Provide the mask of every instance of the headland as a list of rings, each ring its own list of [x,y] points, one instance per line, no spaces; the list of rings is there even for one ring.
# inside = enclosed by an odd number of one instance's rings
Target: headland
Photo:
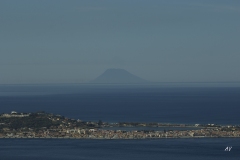
[[[14,111],[8,114],[6,113],[0,115],[0,138],[65,138],[88,139],[145,139],[168,138],[207,138],[205,137],[218,138],[224,137],[235,138],[240,137],[240,125],[227,125],[205,124],[182,124],[160,123],[152,122],[154,123],[127,122],[123,122],[113,123],[103,122],[100,120],[97,122],[77,120],[68,118],[61,115],[56,115],[49,113],[44,112],[26,113],[18,113]]]

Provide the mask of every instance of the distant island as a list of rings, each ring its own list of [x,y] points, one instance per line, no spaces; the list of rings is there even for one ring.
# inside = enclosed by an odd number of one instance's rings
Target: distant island
[[[140,84],[149,83],[148,81],[141,78],[135,75],[134,75],[123,69],[107,69],[105,72],[92,81],[90,82],[93,83],[110,84]]]
[[[208,124],[204,125],[200,124],[189,125],[187,124],[153,123],[124,122],[115,123],[111,123],[103,122],[100,119],[98,122],[84,121],[67,118],[60,115],[56,115],[44,112],[28,113],[18,113],[13,111],[9,114],[5,113],[0,115],[0,138],[72,138],[95,139],[131,139],[164,138],[193,138],[216,137],[240,137],[240,126],[232,126],[234,125],[225,126],[212,124]],[[155,129],[159,127],[167,128],[161,131]],[[173,130],[175,129],[168,130],[169,127],[174,128],[174,127],[183,129]],[[135,127],[133,130],[125,130],[124,127],[127,128]],[[195,129],[190,129],[194,127]]]

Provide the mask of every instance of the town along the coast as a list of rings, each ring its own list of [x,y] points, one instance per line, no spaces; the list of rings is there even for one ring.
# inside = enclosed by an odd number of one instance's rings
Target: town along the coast
[[[153,139],[160,138],[198,138],[211,137],[215,138],[220,137],[240,137],[240,125],[227,125],[205,124],[178,124],[164,123],[154,122],[150,123],[130,122],[121,122],[113,123],[103,122],[101,119],[97,122],[88,121],[84,121],[77,119],[73,119],[65,117],[61,115],[47,113],[43,111],[31,113],[20,113],[13,111],[10,113],[4,113],[0,115],[0,138],[66,138],[99,139],[145,139],[149,138]]]

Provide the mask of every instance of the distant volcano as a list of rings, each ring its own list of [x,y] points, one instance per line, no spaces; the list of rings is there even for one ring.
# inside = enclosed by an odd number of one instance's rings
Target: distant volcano
[[[132,83],[130,84],[137,83],[147,83],[149,82],[145,80],[132,74],[127,71],[123,69],[107,69],[105,72],[92,81],[90,82],[93,83],[102,83],[106,84],[121,83],[127,84],[128,83]]]

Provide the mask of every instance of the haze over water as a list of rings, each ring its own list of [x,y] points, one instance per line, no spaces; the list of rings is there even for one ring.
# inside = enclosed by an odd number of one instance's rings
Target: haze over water
[[[150,0],[103,0],[99,1],[85,0],[74,0],[70,1],[62,0],[41,1],[23,0],[1,0],[0,5],[1,14],[0,37],[0,76],[0,84],[79,83],[85,83],[92,80],[109,68],[121,68],[144,79],[155,82],[240,82],[239,62],[240,20],[240,5],[239,0]]]

